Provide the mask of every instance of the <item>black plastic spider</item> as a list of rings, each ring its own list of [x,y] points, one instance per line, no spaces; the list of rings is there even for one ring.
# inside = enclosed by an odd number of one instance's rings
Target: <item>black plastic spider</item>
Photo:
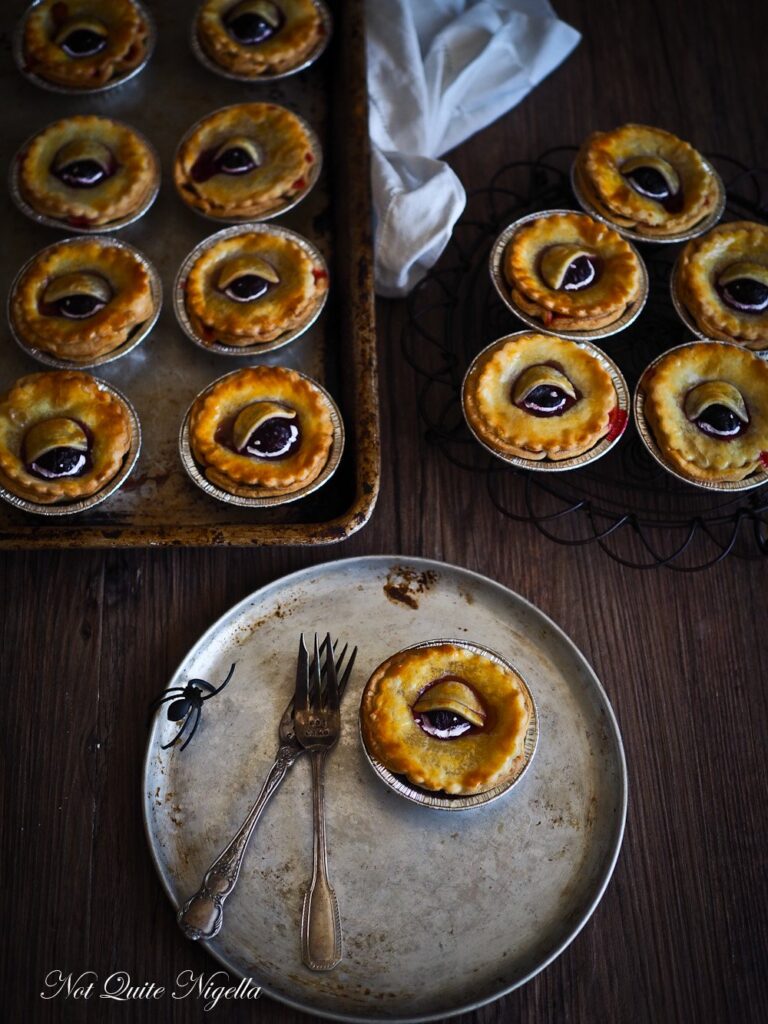
[[[184,721],[175,737],[169,743],[162,745],[161,749],[167,749],[179,742],[194,714],[194,725],[180,748],[183,751],[195,733],[199,724],[203,703],[221,692],[232,678],[236,663],[233,663],[226,677],[220,686],[216,687],[204,680],[195,678],[189,680],[185,686],[171,687],[149,705],[152,712],[168,701],[172,702],[167,710],[168,721]]]

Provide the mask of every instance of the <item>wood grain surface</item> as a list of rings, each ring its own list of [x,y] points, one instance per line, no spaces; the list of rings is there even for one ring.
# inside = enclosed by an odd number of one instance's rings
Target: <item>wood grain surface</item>
[[[435,557],[479,571],[517,590],[559,623],[591,660],[615,708],[626,745],[631,787],[626,837],[613,880],[595,914],[570,947],[534,981],[494,1004],[459,1019],[467,1024],[571,1022],[756,1022],[768,1019],[768,926],[766,922],[766,782],[768,589],[765,562],[732,559],[699,575],[626,570],[593,547],[565,548],[501,517],[471,481],[426,443],[415,409],[418,380],[399,352],[403,304],[381,301],[379,310],[384,466],[381,496],[371,524],[341,546],[312,549],[4,553],[0,555],[2,682],[2,938],[0,1006],[5,1021],[197,1021],[205,1017],[286,1024],[314,1019],[268,1000],[228,1005],[206,1015],[197,1001],[125,1004],[41,1000],[47,971],[129,971],[134,980],[171,984],[181,970],[210,972],[215,965],[204,952],[182,938],[157,878],[145,840],[138,796],[149,699],[160,691],[192,642],[227,608],[264,582],[308,564],[359,554],[394,553]],[[531,159],[549,146],[578,142],[590,130],[632,120],[662,125],[710,152],[730,153],[753,166],[768,166],[764,40],[768,37],[767,5],[605,0],[599,4],[557,0],[557,12],[585,35],[575,54],[511,113],[451,154],[451,162],[468,188],[482,186],[496,168],[512,159]]]

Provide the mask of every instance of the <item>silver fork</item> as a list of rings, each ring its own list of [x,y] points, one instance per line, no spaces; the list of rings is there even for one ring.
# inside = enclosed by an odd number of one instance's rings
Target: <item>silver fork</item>
[[[293,719],[296,692],[301,684],[302,692],[306,694],[307,665],[300,657],[297,673],[296,690],[287,705],[279,723],[279,748],[274,762],[256,800],[236,834],[207,871],[197,892],[184,903],[177,913],[177,922],[187,937],[193,940],[215,938],[223,925],[223,904],[235,888],[247,847],[259,817],[294,762],[305,750],[296,738]],[[313,675],[325,676],[331,670],[335,680],[348,651],[346,646],[334,664],[331,649],[326,652],[326,662],[321,671],[317,662],[312,667]],[[350,662],[339,684],[339,691],[343,692],[351,667]],[[300,647],[306,656],[302,635]]]
[[[302,959],[306,966],[315,971],[332,970],[342,959],[342,931],[337,897],[328,879],[324,806],[324,768],[326,755],[338,740],[340,732],[340,692],[346,684],[354,664],[357,648],[353,649],[340,683],[337,677],[336,668],[327,653],[333,649],[329,633],[324,642],[328,669],[324,693],[318,668],[319,658],[318,642],[315,634],[313,669],[309,670],[307,653],[302,638],[298,666],[306,665],[305,686],[300,685],[298,677],[295,698],[294,724],[297,739],[310,754],[313,784],[313,872],[311,882],[305,893],[301,924]]]

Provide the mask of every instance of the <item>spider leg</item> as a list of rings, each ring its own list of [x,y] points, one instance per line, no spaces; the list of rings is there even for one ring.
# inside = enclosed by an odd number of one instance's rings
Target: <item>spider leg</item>
[[[222,683],[210,693],[201,699],[206,700],[220,692],[228,684],[232,677],[237,663],[233,663],[226,677]]]
[[[164,691],[161,695],[150,703],[150,710],[153,710],[157,708],[167,701],[174,699],[178,695],[183,695],[184,691],[182,687],[174,687]]]
[[[179,750],[183,751],[194,735],[198,727],[201,717],[202,705],[200,704],[195,707],[193,712],[195,715],[195,721],[191,731],[187,737],[184,743]],[[189,717],[191,718],[191,713]]]

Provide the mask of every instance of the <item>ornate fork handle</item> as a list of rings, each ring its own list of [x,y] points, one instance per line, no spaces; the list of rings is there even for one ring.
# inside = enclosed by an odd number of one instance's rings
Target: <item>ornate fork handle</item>
[[[178,911],[177,918],[179,925],[187,937],[193,940],[214,938],[221,929],[223,922],[223,904],[236,885],[246,849],[256,824],[263,810],[280,785],[288,769],[302,751],[294,746],[283,745],[279,749],[274,763],[256,800],[237,833],[207,871],[199,889]]]
[[[310,750],[313,781],[313,815],[314,821],[313,838],[313,873],[311,883],[305,894],[302,914],[301,927],[302,958],[304,963],[313,970],[319,971],[332,970],[342,959],[342,936],[339,907],[336,895],[328,880],[324,807],[324,785],[323,774],[326,750]]]

